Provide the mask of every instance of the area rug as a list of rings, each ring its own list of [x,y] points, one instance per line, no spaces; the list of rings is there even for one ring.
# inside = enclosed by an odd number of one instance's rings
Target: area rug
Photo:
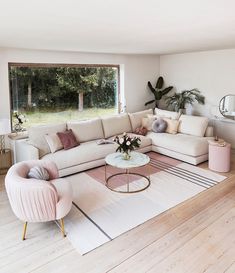
[[[78,252],[83,255],[100,246],[115,239],[117,237],[135,227],[192,197],[205,190],[209,189],[225,179],[226,177],[210,171],[164,156],[152,152],[148,153],[151,159],[150,164],[146,167],[139,168],[134,170],[145,175],[150,175],[151,181],[151,186],[144,191],[132,194],[126,194],[113,192],[104,185],[104,166],[100,167],[67,177],[68,182],[71,183],[73,190],[73,204],[72,209],[65,219],[67,237]],[[147,182],[142,178],[130,176],[130,186],[133,191]],[[126,178],[121,176],[112,180],[112,187],[119,189],[125,189],[126,185]],[[107,170],[109,175],[119,172],[119,170],[109,166]]]

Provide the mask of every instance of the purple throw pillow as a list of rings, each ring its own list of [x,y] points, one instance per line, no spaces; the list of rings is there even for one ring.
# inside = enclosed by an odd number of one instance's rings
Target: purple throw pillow
[[[65,150],[67,150],[77,146],[80,144],[76,139],[76,138],[73,133],[71,129],[69,130],[64,131],[66,132],[58,132],[57,134]]]
[[[164,133],[166,131],[167,127],[167,122],[164,120],[160,118],[159,118],[153,122],[152,127],[152,131],[158,133]]]

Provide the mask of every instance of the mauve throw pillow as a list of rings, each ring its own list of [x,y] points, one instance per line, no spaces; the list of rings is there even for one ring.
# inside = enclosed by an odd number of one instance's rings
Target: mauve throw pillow
[[[135,129],[134,133],[140,135],[146,136],[147,132],[148,132],[147,128],[143,127],[139,127]]]
[[[68,130],[64,132],[58,132],[57,134],[65,150],[66,150],[70,149],[79,145],[79,143],[76,139],[71,129],[69,130]]]
[[[164,133],[166,130],[167,126],[167,122],[164,120],[160,118],[159,118],[153,122],[152,127],[152,131],[158,133]]]

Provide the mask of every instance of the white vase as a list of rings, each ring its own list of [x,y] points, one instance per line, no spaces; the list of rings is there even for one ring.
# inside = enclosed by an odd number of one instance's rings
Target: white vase
[[[122,155],[123,159],[126,160],[130,160],[131,156],[129,153],[130,152],[123,152]]]

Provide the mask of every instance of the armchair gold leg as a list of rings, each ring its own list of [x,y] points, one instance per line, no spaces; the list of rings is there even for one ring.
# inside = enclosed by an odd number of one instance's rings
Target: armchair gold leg
[[[23,229],[23,233],[22,240],[23,240],[27,239],[25,238],[27,227],[27,222],[25,222],[24,225]]]
[[[62,219],[64,218],[60,219],[61,232],[62,232],[63,237],[66,237],[64,225],[64,220]]]

